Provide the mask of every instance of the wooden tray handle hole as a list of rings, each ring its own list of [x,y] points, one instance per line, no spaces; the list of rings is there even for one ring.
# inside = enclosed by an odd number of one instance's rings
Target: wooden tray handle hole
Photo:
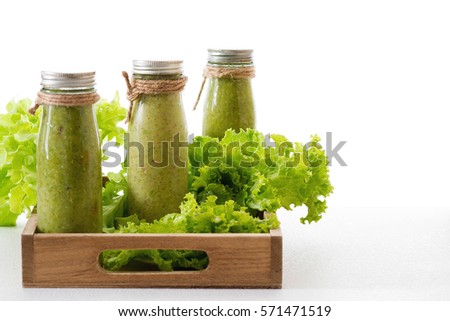
[[[186,271],[197,272],[204,271],[209,266],[209,257],[205,251],[196,250],[154,249],[129,249],[125,250],[107,250],[103,251],[99,254],[98,261],[100,268],[107,272],[158,272],[158,273],[165,272],[169,273],[173,272]]]

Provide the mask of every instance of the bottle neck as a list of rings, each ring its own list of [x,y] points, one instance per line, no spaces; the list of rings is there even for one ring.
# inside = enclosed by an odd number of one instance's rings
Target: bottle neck
[[[234,62],[236,63],[228,62],[214,62],[208,61],[207,65],[210,66],[214,67],[227,68],[237,68],[254,67],[254,66],[253,62]]]
[[[97,89],[93,88],[77,89],[48,88],[43,87],[41,90],[41,92],[48,94],[62,95],[67,94],[84,94],[95,93]]]
[[[133,74],[133,78],[137,79],[148,80],[170,80],[179,79],[184,75],[180,74],[171,74],[165,75],[157,74],[153,75],[143,74]]]

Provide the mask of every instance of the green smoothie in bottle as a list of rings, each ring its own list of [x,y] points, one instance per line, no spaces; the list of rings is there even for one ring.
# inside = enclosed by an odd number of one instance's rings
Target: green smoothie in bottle
[[[93,103],[98,100],[98,96],[95,92],[95,73],[66,73],[42,72],[42,88],[38,96],[43,102],[41,106],[42,110],[41,121],[37,143],[37,177],[38,231],[48,233],[100,233],[102,229],[102,187],[101,154],[98,130]]]
[[[184,86],[183,77],[182,61],[158,61],[136,60],[133,63],[133,81],[135,90],[140,90],[139,94],[133,103],[129,121],[128,161],[128,199],[129,215],[136,214],[142,219],[146,219],[149,223],[169,213],[179,212],[179,207],[188,189],[187,146],[188,136],[181,92]]]
[[[230,128],[239,131],[240,129],[255,128],[255,112],[251,82],[251,80],[254,76],[254,69],[252,57],[252,50],[220,50],[208,49],[208,63],[205,69],[206,85],[206,98],[204,106],[203,127],[202,134],[213,137],[222,138],[226,130]]]

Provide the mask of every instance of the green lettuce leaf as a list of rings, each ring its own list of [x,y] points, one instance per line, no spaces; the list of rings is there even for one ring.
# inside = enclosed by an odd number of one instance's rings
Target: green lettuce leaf
[[[39,127],[39,123],[40,111],[35,115],[30,115],[27,111],[32,102],[28,99],[9,102],[6,107],[7,114],[0,114],[0,222],[0,226],[15,226],[17,218],[22,213],[30,213],[32,208],[36,203],[36,190],[35,186],[36,178],[35,162],[36,158],[36,140]]]
[[[115,221],[121,218],[125,215],[127,208],[127,191],[126,170],[122,169],[119,173],[113,173],[111,172],[106,175],[108,179],[103,187],[102,196],[103,225],[103,232],[115,232]]]
[[[318,136],[312,136],[310,142],[306,145],[299,143],[291,143],[283,135],[270,135],[276,146],[266,146],[264,134],[252,129],[238,132],[228,130],[221,141],[216,139],[203,136],[195,137],[193,143],[189,147],[190,172],[189,191],[194,194],[198,202],[205,202],[212,195],[216,196],[218,204],[223,204],[230,200],[234,200],[237,205],[245,207],[255,216],[264,211],[274,212],[282,207],[289,210],[296,206],[304,205],[308,207],[308,215],[300,219],[302,223],[319,221],[326,209],[326,197],[332,193],[333,188],[329,180],[329,172],[325,152],[320,145]]]
[[[102,99],[95,105],[96,115],[98,126],[101,145],[102,146],[107,142],[116,142],[116,146],[120,146],[124,144],[125,129],[117,124],[125,120],[127,113],[127,109],[120,105],[120,98],[117,91],[113,99],[114,100],[109,101]],[[103,154],[103,161],[109,160],[107,156]]]

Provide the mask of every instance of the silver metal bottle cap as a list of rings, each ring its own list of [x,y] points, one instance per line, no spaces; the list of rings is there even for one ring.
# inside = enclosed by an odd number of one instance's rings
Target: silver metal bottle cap
[[[183,61],[178,60],[166,61],[139,60],[133,60],[133,74],[154,75],[174,75],[183,73]]]
[[[50,89],[68,89],[72,90],[83,89],[89,89],[94,88],[95,84],[95,72],[69,73],[42,71],[41,74],[41,84],[43,88]]]
[[[249,49],[242,50],[220,49],[208,49],[208,61],[214,63],[253,63],[253,50]]]

